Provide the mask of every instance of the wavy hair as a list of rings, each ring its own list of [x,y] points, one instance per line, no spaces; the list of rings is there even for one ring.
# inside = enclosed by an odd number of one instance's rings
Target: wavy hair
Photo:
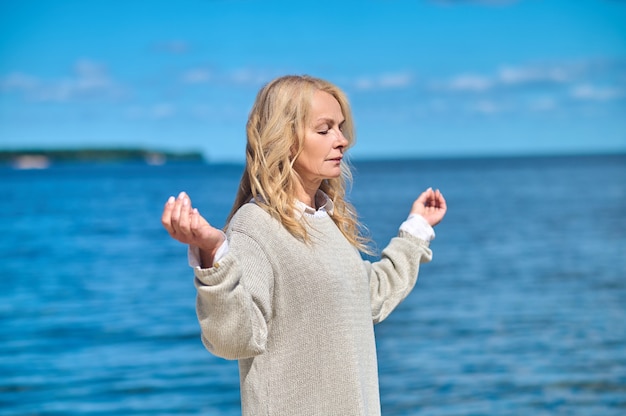
[[[304,223],[294,215],[296,208],[296,193],[299,176],[293,166],[295,161],[302,151],[306,126],[309,121],[309,115],[313,96],[316,91],[324,91],[331,95],[338,101],[345,120],[342,127],[342,131],[349,144],[346,149],[355,143],[354,128],[349,103],[345,94],[336,86],[324,80],[308,76],[289,75],[275,79],[267,84],[259,91],[248,118],[247,129],[246,165],[233,206],[227,220],[226,228],[238,209],[255,198],[255,202],[273,217],[279,220],[292,235],[308,243],[309,239]],[[367,253],[371,252],[368,247],[369,239],[363,235],[364,228],[358,221],[356,212],[351,204],[345,200],[346,186],[352,182],[352,175],[349,165],[342,160],[341,165],[341,173],[340,177],[323,180],[319,189],[326,193],[334,203],[332,219],[349,242],[361,251]]]

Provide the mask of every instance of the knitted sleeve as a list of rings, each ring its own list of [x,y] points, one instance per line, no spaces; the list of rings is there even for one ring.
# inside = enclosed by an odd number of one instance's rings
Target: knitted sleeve
[[[430,261],[432,257],[432,252],[428,246],[428,242],[417,238],[406,232],[401,230],[398,237],[393,238],[387,247],[383,250],[380,261],[373,263],[365,262],[369,275],[371,304],[372,308],[372,317],[375,324],[383,321],[410,292],[416,283],[420,264]]]
[[[196,309],[201,329],[202,341],[206,348],[215,355],[228,359],[250,358],[265,352],[268,330],[268,323],[271,318],[271,304],[273,285],[273,275],[271,266],[261,247],[247,235],[233,231],[229,237],[229,252],[210,269],[195,268],[195,285],[197,289]]]

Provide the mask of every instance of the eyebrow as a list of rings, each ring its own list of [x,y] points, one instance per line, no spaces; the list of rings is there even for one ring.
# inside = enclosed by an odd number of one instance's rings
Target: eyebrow
[[[335,124],[335,120],[331,118],[325,117],[321,117],[315,121],[316,126],[317,125],[323,122],[327,124],[331,125]],[[345,122],[345,118],[338,123],[336,124],[340,125],[343,124]]]

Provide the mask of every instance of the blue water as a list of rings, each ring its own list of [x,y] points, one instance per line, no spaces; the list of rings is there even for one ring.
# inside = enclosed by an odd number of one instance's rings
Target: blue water
[[[437,230],[433,262],[423,267],[416,289],[389,319],[376,327],[383,415],[626,415],[626,156],[609,157],[370,162],[357,164],[351,198],[380,249],[394,233],[418,193],[429,185],[443,189],[450,211]],[[160,225],[161,207],[168,196],[186,190],[209,221],[221,226],[233,200],[242,166],[214,165],[76,165],[55,166],[41,171],[0,170],[0,415],[239,415],[237,364],[211,356],[201,345],[195,313],[195,291],[184,247],[170,239]]]

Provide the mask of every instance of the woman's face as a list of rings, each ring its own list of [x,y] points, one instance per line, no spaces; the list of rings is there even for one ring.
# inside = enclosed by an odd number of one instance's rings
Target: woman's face
[[[305,187],[318,187],[322,180],[339,177],[341,173],[340,166],[344,150],[349,145],[348,141],[343,135],[341,129],[345,120],[339,102],[329,93],[319,90],[314,93],[309,114],[309,119],[306,125],[302,151],[294,163],[294,168],[303,180]]]

